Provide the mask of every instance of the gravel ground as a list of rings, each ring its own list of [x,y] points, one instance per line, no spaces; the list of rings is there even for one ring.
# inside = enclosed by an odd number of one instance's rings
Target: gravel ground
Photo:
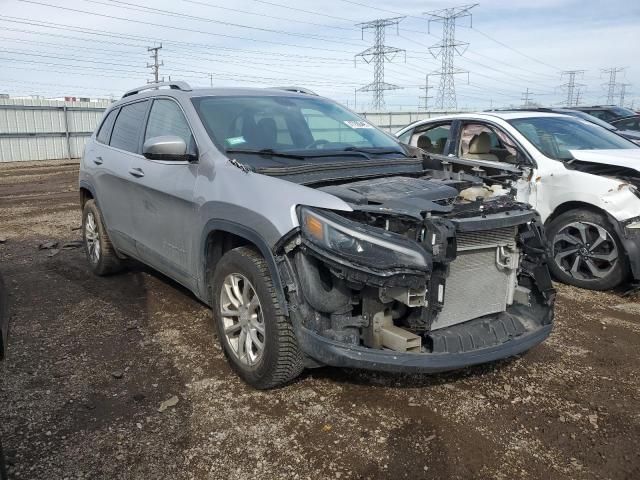
[[[90,275],[81,249],[38,250],[39,244],[50,239],[62,243],[80,239],[76,164],[60,162],[0,164],[0,238],[0,267],[10,292],[12,323],[8,358],[0,367],[0,432],[8,455],[11,479],[127,479],[362,478],[625,479],[640,478],[640,359],[640,296],[590,292],[560,285],[555,329],[548,341],[517,358],[443,375],[392,375],[326,368],[306,372],[293,386],[262,393],[245,386],[231,372],[214,337],[207,308],[174,282],[139,265],[108,279]],[[175,404],[159,412],[162,403],[170,398]]]

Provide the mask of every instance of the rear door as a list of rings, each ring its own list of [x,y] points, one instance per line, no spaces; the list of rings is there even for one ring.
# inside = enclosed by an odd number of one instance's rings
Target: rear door
[[[132,162],[132,187],[130,191],[130,209],[135,230],[133,234],[139,259],[188,287],[193,283],[190,266],[196,253],[191,248],[195,222],[194,188],[198,172],[198,164],[185,161],[150,160],[138,155]],[[182,138],[193,153],[197,153],[197,146],[189,124],[180,105],[173,98],[161,97],[153,100],[143,134],[142,143],[155,137],[172,135]]]
[[[144,100],[124,105],[116,110],[105,119],[104,127],[108,127],[107,120],[114,123],[110,132],[100,130],[97,136],[96,149],[89,161],[97,165],[96,173],[94,177],[96,188],[98,204],[107,227],[110,237],[117,249],[130,254],[136,251],[132,239],[132,220],[128,198],[128,184],[131,179],[129,171],[135,158],[139,157],[139,146],[143,123],[149,102]]]

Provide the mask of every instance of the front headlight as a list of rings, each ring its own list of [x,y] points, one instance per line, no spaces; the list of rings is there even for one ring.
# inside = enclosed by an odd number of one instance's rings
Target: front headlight
[[[354,262],[378,269],[385,269],[403,267],[426,269],[429,265],[425,252],[420,250],[419,245],[407,238],[397,234],[350,221],[330,212],[321,212],[305,207],[299,207],[299,214],[301,228],[304,238],[332,254],[348,259]]]

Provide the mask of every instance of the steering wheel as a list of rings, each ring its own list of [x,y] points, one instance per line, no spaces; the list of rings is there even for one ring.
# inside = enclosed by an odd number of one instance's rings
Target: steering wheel
[[[311,149],[316,148],[322,145],[326,145],[332,142],[329,141],[324,139],[320,139],[314,141],[305,147],[307,149]]]

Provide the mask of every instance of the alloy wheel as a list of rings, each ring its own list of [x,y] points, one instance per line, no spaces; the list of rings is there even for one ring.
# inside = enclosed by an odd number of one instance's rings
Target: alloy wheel
[[[224,332],[227,342],[233,353],[241,363],[250,366],[257,364],[263,354],[265,346],[265,326],[260,301],[255,289],[248,279],[240,274],[234,273],[228,275],[225,279],[220,294],[220,306]]]
[[[86,217],[85,224],[85,239],[90,260],[95,264],[99,263],[101,250],[100,243],[100,236],[95,217],[93,213],[89,212]]]
[[[574,278],[585,281],[596,280],[606,277],[613,271],[616,266],[619,254],[615,240],[607,230],[600,225],[588,222],[573,222],[560,229],[553,239],[553,257],[558,267]]]

